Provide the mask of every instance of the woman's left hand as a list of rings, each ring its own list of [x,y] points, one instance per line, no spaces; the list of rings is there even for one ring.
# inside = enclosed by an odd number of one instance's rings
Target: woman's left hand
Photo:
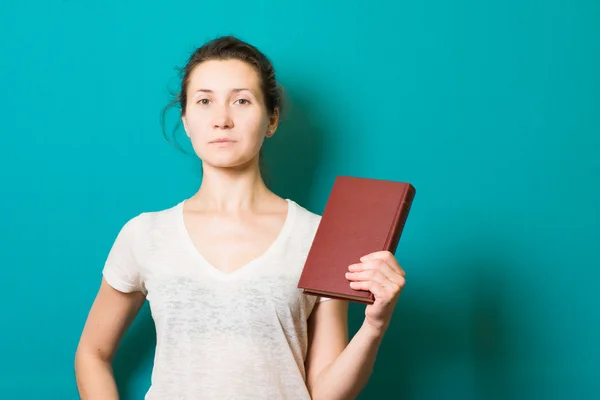
[[[351,287],[356,290],[367,290],[373,293],[375,300],[373,304],[367,305],[365,312],[365,321],[377,331],[383,333],[388,327],[391,317],[399,296],[405,283],[405,273],[392,253],[388,251],[380,251],[365,255],[360,259],[360,263],[353,264],[348,267],[349,271],[346,275]]]

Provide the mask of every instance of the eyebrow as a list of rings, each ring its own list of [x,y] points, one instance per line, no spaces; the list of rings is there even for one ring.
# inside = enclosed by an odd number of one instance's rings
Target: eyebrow
[[[231,91],[235,93],[243,91],[248,91],[252,92],[250,89],[246,88],[235,88]],[[203,88],[196,90],[196,92],[212,93],[215,91],[208,89],[201,89]]]

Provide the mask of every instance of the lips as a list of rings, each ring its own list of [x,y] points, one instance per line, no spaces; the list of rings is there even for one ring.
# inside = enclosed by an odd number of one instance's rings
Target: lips
[[[212,143],[233,143],[236,142],[232,140],[227,138],[219,138],[209,142]]]

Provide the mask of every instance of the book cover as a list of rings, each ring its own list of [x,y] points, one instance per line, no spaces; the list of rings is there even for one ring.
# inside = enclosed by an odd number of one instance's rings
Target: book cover
[[[395,253],[416,192],[412,184],[405,182],[347,176],[337,176],[333,185],[297,286],[306,294],[370,304],[374,303],[374,297],[370,291],[358,290],[351,288],[345,276],[349,265],[360,262],[360,257],[373,252],[385,250]]]

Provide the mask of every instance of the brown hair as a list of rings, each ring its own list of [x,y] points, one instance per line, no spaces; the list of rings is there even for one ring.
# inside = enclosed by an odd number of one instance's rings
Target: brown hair
[[[260,84],[266,108],[271,117],[276,109],[281,113],[283,96],[281,87],[277,83],[274,69],[270,60],[260,51],[252,45],[234,36],[223,36],[211,40],[195,50],[189,58],[185,66],[179,70],[182,75],[180,92],[175,97],[163,110],[161,121],[165,138],[170,141],[165,130],[165,114],[171,106],[179,106],[182,116],[186,114],[187,90],[191,73],[195,67],[205,61],[212,60],[222,60],[235,59],[246,62],[255,68],[260,78]],[[181,148],[177,145],[175,139],[175,147]]]

